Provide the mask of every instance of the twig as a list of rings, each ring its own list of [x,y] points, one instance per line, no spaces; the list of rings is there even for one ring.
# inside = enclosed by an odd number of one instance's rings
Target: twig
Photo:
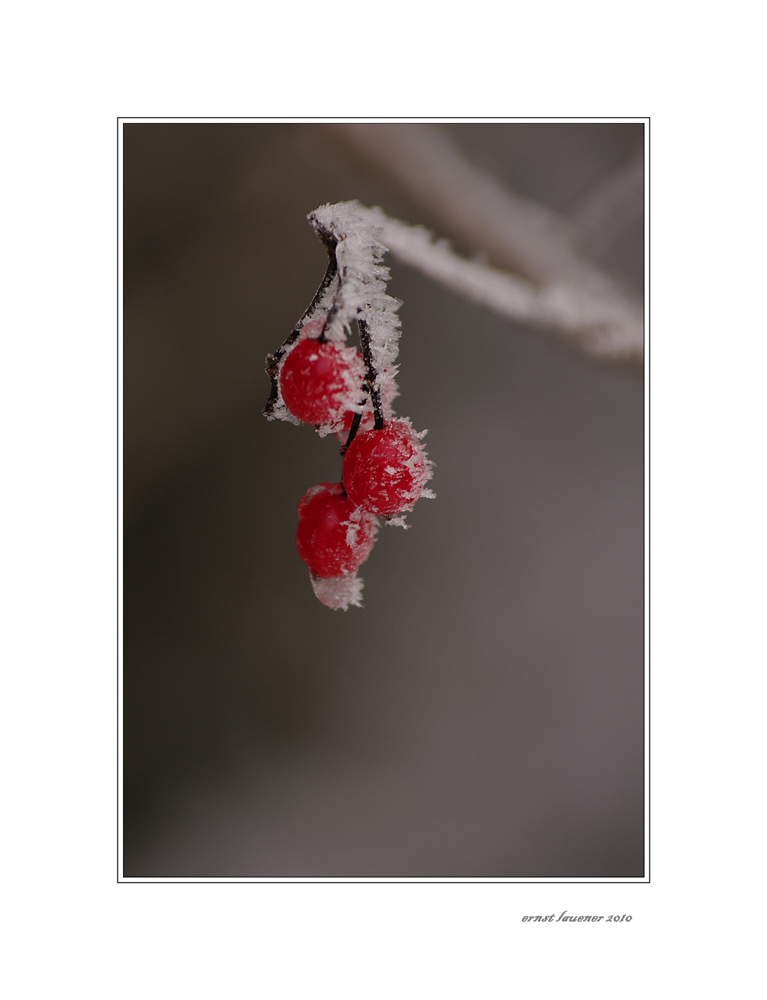
[[[396,313],[401,303],[385,292],[390,270],[382,264],[385,248],[378,240],[379,226],[370,218],[369,211],[354,200],[332,205],[324,205],[309,214],[308,219],[327,250],[330,260],[325,276],[309,307],[278,350],[267,356],[267,372],[271,381],[270,395],[263,411],[266,418],[298,422],[285,404],[280,391],[280,375],[283,364],[307,322],[319,320],[322,325],[317,339],[344,344],[353,322],[357,323],[366,371],[364,389],[370,398],[374,415],[374,427],[379,430],[384,426],[384,400],[396,395],[397,358],[400,321]],[[351,401],[348,408],[356,413],[344,450],[351,442],[360,424],[362,403]],[[333,429],[331,422],[317,428],[322,436]]]
[[[620,300],[610,299],[563,284],[554,284],[538,289],[522,279],[499,271],[484,264],[457,256],[445,241],[439,241],[424,227],[412,227],[388,217],[379,209],[369,209],[369,217],[381,230],[381,242],[400,260],[453,291],[510,318],[555,331],[589,355],[604,360],[636,362],[642,358],[643,334],[641,315],[626,307]]]
[[[642,308],[625,298],[608,277],[576,252],[569,223],[556,213],[505,190],[494,178],[465,161],[442,131],[424,124],[329,124],[377,167],[384,169],[420,206],[441,220],[447,232],[463,240],[498,266],[516,272],[517,276],[459,257],[425,230],[389,219],[380,212],[378,224],[384,229],[383,241],[397,257],[453,290],[510,317],[554,330],[594,357],[619,361],[641,359],[643,348]]]

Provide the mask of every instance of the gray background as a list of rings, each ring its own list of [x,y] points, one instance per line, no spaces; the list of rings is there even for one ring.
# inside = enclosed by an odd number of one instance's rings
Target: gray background
[[[391,292],[403,300],[399,412],[426,429],[437,500],[421,500],[409,518],[413,530],[384,528],[363,571],[365,608],[336,613],[318,604],[295,548],[296,505],[309,485],[341,479],[335,440],[261,417],[268,386],[263,357],[281,343],[310,300],[326,266],[325,254],[304,216],[321,203],[353,198],[450,235],[323,125],[128,124],[124,128],[125,288],[125,662],[124,677],[125,875],[131,877],[635,877],[643,875],[643,386],[637,373],[597,366],[544,335],[509,322],[457,298],[391,259]],[[470,159],[522,193],[564,212],[595,182],[642,147],[641,124],[443,125]],[[643,229],[640,218],[601,250],[598,261],[630,294],[642,294]]]

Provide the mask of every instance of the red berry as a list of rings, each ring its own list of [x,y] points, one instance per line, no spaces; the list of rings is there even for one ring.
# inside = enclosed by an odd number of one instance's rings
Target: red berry
[[[376,520],[372,515],[359,509],[346,495],[342,483],[323,483],[309,489],[298,505],[299,522],[297,534],[297,543],[299,554],[314,576],[325,578],[341,576],[357,569],[369,556],[373,546],[377,529]]]
[[[290,412],[304,422],[318,426],[334,423],[340,419],[348,407],[359,402],[364,378],[364,368],[355,351],[330,341],[321,342],[311,337],[299,341],[285,359],[280,372],[280,388],[284,402]]]
[[[343,483],[350,500],[364,510],[389,518],[412,508],[422,493],[423,487],[431,476],[431,463],[408,419],[390,420],[381,430],[372,430],[355,437],[345,455],[343,466]]]

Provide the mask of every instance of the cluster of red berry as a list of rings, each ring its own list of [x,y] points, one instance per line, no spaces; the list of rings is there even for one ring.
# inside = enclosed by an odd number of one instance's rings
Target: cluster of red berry
[[[278,377],[282,398],[289,411],[302,422],[329,429],[346,440],[341,483],[323,483],[309,489],[298,505],[299,522],[297,540],[299,554],[311,572],[319,598],[334,607],[346,607],[360,596],[361,584],[355,573],[371,553],[378,528],[377,515],[388,520],[401,518],[417,502],[432,471],[420,440],[407,419],[390,419],[376,429],[374,409],[359,402],[363,398],[366,375],[361,353],[323,339],[321,334],[302,336],[283,361]],[[350,399],[359,406],[356,411],[348,408]],[[351,431],[357,414],[360,418],[352,436]]]
[[[434,495],[424,487],[432,475],[432,465],[409,419],[393,417],[391,403],[397,389],[391,375],[383,381],[374,363],[369,326],[358,307],[356,318],[362,351],[345,346],[346,323],[330,322],[338,319],[334,305],[341,293],[335,250],[339,239],[325,240],[332,258],[329,273],[309,309],[279,352],[267,358],[273,391],[264,413],[269,417],[280,415],[274,412],[278,405],[285,406],[285,418],[312,425],[322,434],[333,433],[343,444],[342,483],[322,483],[309,489],[298,505],[299,522],[297,540],[299,554],[310,570],[315,592],[322,602],[336,609],[359,603],[362,585],[356,571],[371,553],[381,517],[391,524],[404,524],[403,517],[422,495]],[[327,336],[333,326],[333,339]]]

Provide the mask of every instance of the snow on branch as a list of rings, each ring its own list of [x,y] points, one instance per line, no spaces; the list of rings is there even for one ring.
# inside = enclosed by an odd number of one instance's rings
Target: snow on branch
[[[328,252],[329,262],[325,275],[311,303],[279,349],[267,357],[267,372],[271,381],[270,395],[264,408],[266,418],[300,422],[282,396],[281,373],[286,360],[303,338],[345,345],[354,323],[358,331],[365,370],[364,400],[354,398],[354,375],[348,371],[350,397],[345,400],[345,409],[354,414],[346,447],[355,436],[366,408],[372,408],[375,429],[381,429],[392,412],[391,403],[398,394],[396,379],[400,322],[397,311],[402,303],[386,292],[389,270],[382,262],[386,249],[378,240],[381,230],[369,211],[354,200],[336,204],[325,204],[308,215],[308,219]],[[340,431],[331,420],[316,425],[321,436]]]
[[[563,283],[552,283],[539,288],[520,278],[500,271],[480,262],[468,260],[457,255],[446,241],[439,241],[424,227],[410,226],[388,217],[379,209],[369,209],[369,217],[381,230],[381,241],[400,260],[454,292],[509,318],[553,331],[589,355],[604,360],[633,362],[641,360],[643,348],[643,327],[641,314],[619,298],[598,294]]]
[[[465,160],[444,132],[434,126],[415,124],[358,124],[336,123],[326,126],[339,134],[378,169],[384,170],[420,207],[439,220],[446,230],[496,266],[461,257],[421,227],[409,227],[380,213],[375,217],[382,228],[382,241],[396,256],[452,290],[509,317],[552,330],[592,356],[606,360],[637,362],[643,357],[643,320],[641,306],[626,298],[609,277],[578,253],[573,225],[557,213],[507,190],[494,178]]]
[[[371,360],[377,374],[377,391],[385,396],[390,387],[395,390],[396,362],[400,332],[400,322],[397,311],[402,303],[385,292],[390,270],[382,262],[386,248],[378,241],[378,224],[370,218],[368,211],[354,201],[325,205],[309,214],[309,221],[323,240],[333,242],[338,276],[338,284],[332,306],[326,318],[325,335],[332,339],[334,330],[341,330],[336,337],[345,341],[353,321],[361,323],[369,340]]]

